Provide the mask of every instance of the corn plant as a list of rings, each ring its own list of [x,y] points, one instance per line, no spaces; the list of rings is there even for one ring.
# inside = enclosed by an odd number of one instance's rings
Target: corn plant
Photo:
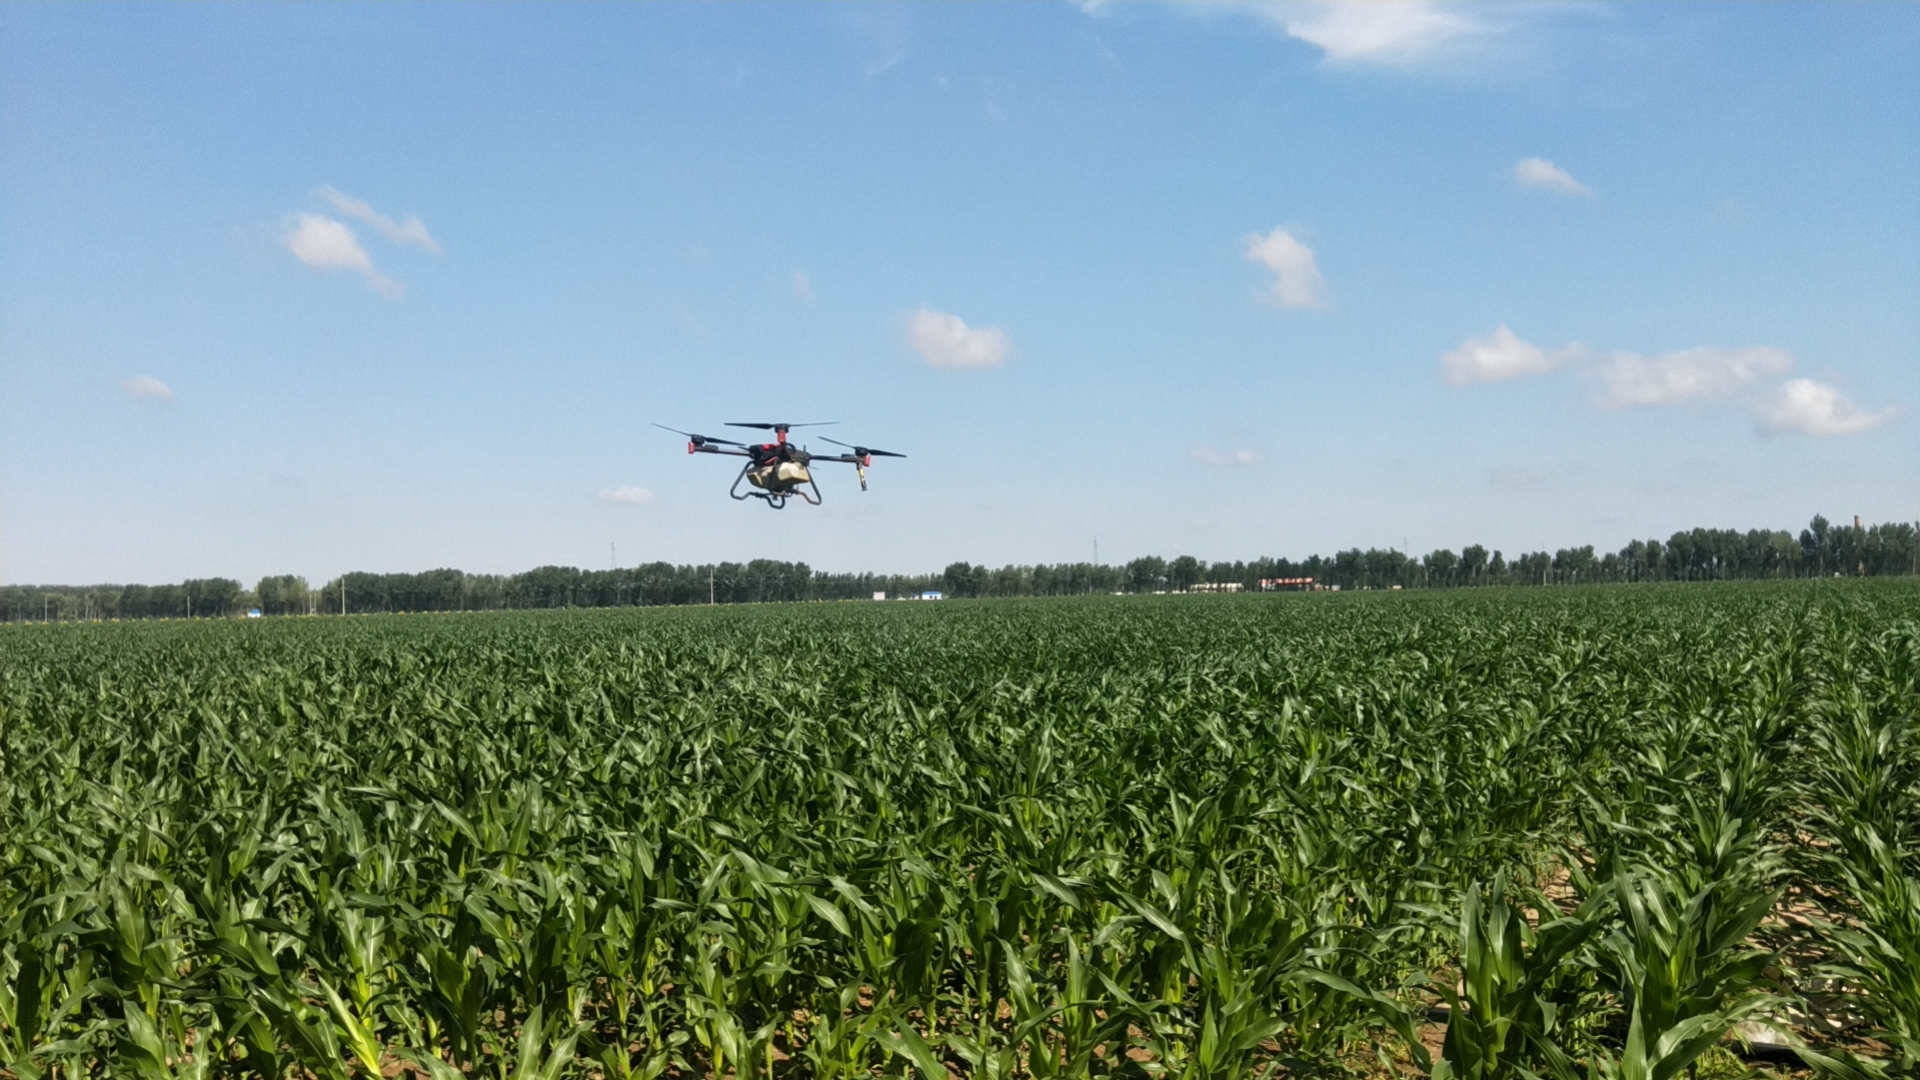
[[[0,627],[0,1071],[12,1077],[494,1077],[722,1077],[1245,1078],[1347,1075],[1387,1059],[1458,1079],[1676,1078],[1742,1019],[1776,1025],[1820,1068],[1861,1076],[1915,1071],[1920,907],[1920,755],[1913,738],[1920,632],[1900,582],[1736,586],[674,609],[361,619]]]

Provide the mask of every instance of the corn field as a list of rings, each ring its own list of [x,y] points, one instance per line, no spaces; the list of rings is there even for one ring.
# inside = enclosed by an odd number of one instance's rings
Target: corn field
[[[1751,1041],[1791,1049],[1786,1067],[1855,1079],[1920,1072],[1920,594],[1910,581],[1423,594],[1114,598],[0,628],[0,1071],[10,1076],[559,1078],[952,1076],[1211,1080],[1288,1075],[1427,1075],[1439,1080],[1672,1080]]]

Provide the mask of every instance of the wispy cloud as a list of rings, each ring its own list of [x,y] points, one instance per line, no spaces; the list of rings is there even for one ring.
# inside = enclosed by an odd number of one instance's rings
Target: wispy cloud
[[[1320,48],[1330,63],[1397,65],[1421,60],[1448,42],[1483,30],[1479,23],[1429,0],[1373,0],[1369,2],[1339,1],[1319,3],[1278,5],[1269,2],[1245,7],[1280,25],[1287,35]]]
[[[1321,307],[1322,276],[1313,251],[1282,228],[1276,228],[1266,235],[1254,234],[1245,238],[1247,258],[1268,268],[1275,276],[1270,288],[1272,302],[1285,310]]]
[[[1447,69],[1481,71],[1512,58],[1515,30],[1555,6],[1467,4],[1453,0],[1183,0],[1166,7],[1201,16],[1235,15],[1249,18],[1286,37],[1318,48],[1327,68],[1443,71]],[[1080,11],[1094,18],[1110,14],[1117,8],[1106,0],[1078,0]],[[1460,62],[1470,59],[1476,61],[1470,70]]]
[[[804,271],[796,270],[792,273],[791,286],[794,295],[804,301],[812,301],[814,296],[809,277]]]
[[[1446,381],[1451,385],[1462,386],[1517,378],[1549,372],[1563,365],[1572,354],[1572,347],[1548,351],[1515,335],[1504,323],[1487,334],[1466,339],[1458,348],[1441,356]]]
[[[1855,405],[1834,386],[1805,377],[1782,381],[1763,395],[1749,388],[1760,382],[1786,375],[1794,366],[1794,357],[1784,349],[1761,346],[1736,348],[1705,346],[1650,355],[1621,351],[1601,353],[1573,343],[1549,351],[1516,336],[1503,324],[1487,335],[1469,339],[1441,358],[1447,382],[1459,386],[1541,374],[1572,363],[1580,377],[1599,386],[1593,402],[1602,409],[1659,408],[1695,401],[1737,399],[1754,412],[1764,430],[1823,437],[1855,434],[1877,428],[1897,415],[1898,409],[1865,410]],[[1504,487],[1511,478],[1490,476],[1491,483]]]
[[[319,193],[342,214],[369,224],[392,242],[415,244],[435,253],[440,253],[440,245],[428,232],[422,220],[416,215],[411,215],[404,221],[397,221],[377,212],[366,202],[346,195],[330,187],[322,187]]]
[[[1575,179],[1569,173],[1543,158],[1528,157],[1515,164],[1512,174],[1516,183],[1524,188],[1591,197],[1595,194],[1591,188]]]
[[[301,262],[311,268],[325,272],[351,270],[361,274],[374,289],[390,297],[397,297],[405,290],[401,284],[379,272],[351,227],[335,219],[308,213],[299,213],[283,238],[284,245]]]
[[[609,503],[639,506],[651,505],[656,501],[653,493],[644,487],[629,485],[600,490],[597,494],[598,500]]]
[[[907,316],[906,332],[908,345],[932,367],[956,370],[978,370],[1001,366],[1012,353],[1012,341],[1000,327],[971,328],[958,316],[937,311],[923,306]]]
[[[1597,404],[1606,409],[1667,406],[1691,400],[1727,397],[1758,379],[1785,374],[1793,365],[1793,356],[1784,350],[1768,347],[1730,348],[1705,346],[1648,356],[1625,352],[1614,353],[1587,373],[1602,385]]]
[[[1484,472],[1489,486],[1499,490],[1523,490],[1540,484],[1551,478],[1551,471],[1525,466],[1504,465],[1488,467]]]
[[[133,400],[144,403],[165,405],[174,402],[174,392],[169,386],[157,378],[147,375],[125,378],[119,382],[119,388]]]
[[[1760,379],[1784,375],[1795,363],[1790,352],[1772,347],[1733,348],[1706,346],[1651,355],[1620,351],[1601,354],[1573,342],[1550,350],[1520,338],[1503,323],[1486,335],[1469,339],[1440,358],[1446,381],[1461,386],[1542,374],[1577,361],[1580,376],[1600,384],[1595,403],[1608,410],[1667,406],[1698,399],[1726,398]]]
[[[863,73],[870,78],[881,75],[895,67],[908,55],[911,39],[911,10],[901,5],[858,6],[850,9],[846,18],[847,25],[873,50],[863,66]]]
[[[1519,491],[1553,485],[1563,485],[1580,475],[1593,472],[1591,467],[1583,464],[1548,466],[1538,466],[1507,464],[1486,468],[1485,475],[1489,486],[1498,490],[1509,491]]]
[[[1756,410],[1763,425],[1769,429],[1823,437],[1860,433],[1882,425],[1894,416],[1895,410],[1865,411],[1856,406],[1834,387],[1808,378],[1796,378],[1786,382],[1759,403]]]
[[[1210,447],[1195,447],[1188,455],[1191,459],[1210,466],[1219,467],[1241,466],[1257,464],[1261,459],[1261,455],[1252,449],[1242,448],[1230,450],[1221,450]]]

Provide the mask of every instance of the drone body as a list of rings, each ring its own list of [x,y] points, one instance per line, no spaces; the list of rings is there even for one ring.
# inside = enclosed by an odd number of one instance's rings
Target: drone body
[[[653,425],[688,437],[688,454],[705,453],[747,457],[728,494],[736,500],[760,498],[772,509],[782,509],[790,497],[797,496],[811,505],[821,505],[821,495],[809,469],[812,464],[825,462],[853,464],[859,476],[861,489],[866,490],[865,470],[875,456],[906,457],[897,453],[848,444],[829,439],[823,440],[847,448],[852,454],[815,455],[787,440],[791,428],[826,424],[758,423],[730,422],[726,425],[774,431],[775,442],[750,444],[684,432],[657,424]],[[740,491],[743,481],[755,490]]]

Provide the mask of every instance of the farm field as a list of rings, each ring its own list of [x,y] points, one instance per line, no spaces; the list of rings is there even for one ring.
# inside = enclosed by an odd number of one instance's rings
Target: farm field
[[[1912,581],[790,606],[0,628],[0,1069],[12,1076],[615,1077],[1236,1077],[1397,1071],[1455,1080],[1671,1080],[1727,1056],[1737,1035],[1808,1043],[1781,1067],[1860,1077],[1920,1071],[1920,591]]]

